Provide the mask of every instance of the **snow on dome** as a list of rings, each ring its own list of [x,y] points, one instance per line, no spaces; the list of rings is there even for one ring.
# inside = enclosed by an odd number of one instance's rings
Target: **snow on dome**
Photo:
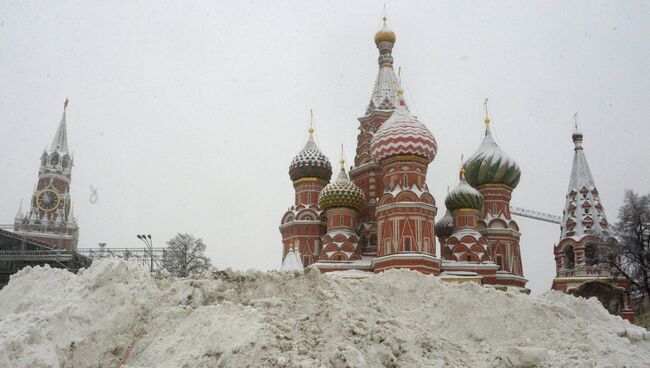
[[[305,146],[293,159],[289,168],[289,174],[292,181],[295,181],[302,178],[313,177],[329,181],[332,174],[332,168],[329,159],[319,150],[310,133],[310,136]]]
[[[426,126],[410,113],[405,106],[400,106],[395,110],[391,116],[377,131],[373,137],[371,143],[371,153],[374,159],[378,161],[394,156],[403,155],[413,155],[421,157],[425,159],[430,163],[435,157],[437,150],[437,143],[433,135]]]
[[[483,196],[475,189],[467,183],[465,176],[465,170],[464,167],[461,171],[459,184],[449,193],[445,201],[445,205],[449,211],[453,211],[461,209],[470,209],[481,210],[483,205]]]
[[[386,20],[388,19],[385,16],[383,19],[383,23],[382,27],[375,35],[374,40],[376,45],[378,45],[382,42],[390,42],[394,44],[396,41],[396,36],[394,32],[388,28]]]
[[[435,223],[435,234],[439,237],[445,238],[450,236],[453,232],[453,219],[448,209],[442,218]]]
[[[478,150],[470,157],[466,160],[466,181],[473,187],[477,187],[486,184],[501,184],[506,185],[514,189],[519,183],[521,172],[517,163],[511,158],[497,145],[492,136],[488,125],[486,129],[484,140]]]
[[[362,190],[349,180],[344,168],[341,167],[337,180],[325,186],[319,195],[318,200],[320,208],[324,211],[330,208],[339,207],[346,207],[354,209],[358,211],[362,209],[364,205],[364,194]]]

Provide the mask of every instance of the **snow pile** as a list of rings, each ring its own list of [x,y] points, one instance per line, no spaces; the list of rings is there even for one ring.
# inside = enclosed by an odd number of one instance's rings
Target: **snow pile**
[[[584,300],[554,292],[539,296],[497,291],[472,284],[445,283],[436,278],[405,270],[392,271],[364,278],[331,278],[309,267],[304,274],[220,271],[198,279],[154,279],[146,271],[130,263],[103,260],[77,276],[62,270],[43,268],[27,268],[14,276],[0,295],[0,365],[10,367],[258,367],[446,367],[641,367],[650,365],[650,333],[606,312],[596,300]]]

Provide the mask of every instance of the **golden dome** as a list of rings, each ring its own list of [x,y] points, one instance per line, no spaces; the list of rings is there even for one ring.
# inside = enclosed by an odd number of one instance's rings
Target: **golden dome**
[[[387,27],[386,18],[385,16],[383,19],[383,25],[381,29],[376,33],[374,40],[377,45],[382,42],[388,42],[395,43],[396,39],[396,36],[394,32]]]

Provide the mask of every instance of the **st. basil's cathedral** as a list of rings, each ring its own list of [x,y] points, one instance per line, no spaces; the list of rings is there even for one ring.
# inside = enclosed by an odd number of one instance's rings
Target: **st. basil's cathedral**
[[[392,51],[396,41],[396,34],[388,28],[384,19],[384,25],[374,38],[379,54],[379,71],[365,115],[358,119],[360,123],[354,165],[347,174],[342,160],[336,179],[330,182],[333,167],[313,140],[312,129],[305,146],[290,164],[289,174],[295,188],[295,203],[283,216],[280,228],[283,240],[283,258],[291,251],[298,251],[305,266],[313,264],[323,272],[350,270],[379,272],[394,268],[406,268],[456,281],[472,280],[487,285],[525,290],[527,280],[523,276],[519,243],[519,229],[509,210],[511,194],[519,182],[520,170],[516,162],[500,149],[490,133],[489,120],[486,114],[484,140],[476,152],[463,163],[457,187],[450,191],[444,203],[447,210],[437,223],[438,208],[434,197],[429,191],[426,181],[428,166],[435,159],[438,147],[434,136],[427,126],[410,112],[405,100],[401,84],[394,70]],[[436,236],[440,244],[441,254],[436,254]]]
[[[477,151],[461,164],[458,185],[449,192],[444,202],[447,211],[439,215],[435,199],[429,191],[426,181],[427,167],[436,157],[437,143],[433,134],[409,109],[404,98],[401,83],[394,70],[392,51],[396,41],[396,34],[388,28],[384,17],[383,26],[373,39],[379,52],[379,71],[365,115],[360,117],[354,166],[347,172],[342,158],[336,178],[332,181],[332,164],[314,142],[312,127],[305,147],[290,162],[289,173],[295,192],[295,201],[282,218],[280,228],[283,246],[282,260],[298,255],[303,267],[313,265],[323,272],[356,270],[375,273],[396,268],[405,268],[437,276],[446,281],[475,282],[490,287],[528,292],[522,265],[519,228],[510,211],[510,200],[522,174],[518,164],[499,147],[491,133],[486,100],[485,135]],[[609,267],[593,260],[598,240],[614,241],[607,229],[608,224],[582,149],[582,135],[576,126],[573,138],[576,149],[559,242],[555,247],[556,273],[552,289],[583,296],[597,296],[610,311],[631,320],[633,316],[625,282],[613,274]],[[436,237],[440,245],[440,255],[436,254]]]
[[[404,97],[401,83],[394,70],[392,52],[396,39],[395,33],[388,29],[385,18],[383,26],[374,39],[378,52],[379,71],[365,114],[360,118],[354,166],[347,172],[342,158],[335,179],[330,161],[317,145],[310,127],[307,143],[290,163],[289,173],[295,192],[294,202],[281,219],[282,259],[286,261],[289,254],[300,267],[315,266],[322,272],[345,271],[378,272],[398,268],[407,268],[455,282],[474,282],[490,287],[528,292],[523,271],[519,227],[512,217],[510,206],[512,193],[519,183],[521,171],[517,163],[500,148],[492,136],[486,107],[484,139],[476,152],[462,163],[457,186],[449,191],[444,203],[446,210],[441,214],[426,182],[428,166],[436,157],[438,146],[434,136],[424,123],[411,113]],[[610,231],[604,208],[584,154],[583,135],[577,126],[573,134],[574,156],[558,242],[553,248],[556,264],[556,276],[553,280],[551,289],[587,297],[596,296],[610,312],[631,320],[633,316],[627,282],[615,274],[610,266],[599,261],[597,247],[617,241]],[[20,207],[14,219],[13,232],[56,249],[77,250],[79,231],[70,193],[71,177],[74,158],[67,147],[67,101],[53,141],[41,154],[37,180],[27,211]],[[437,255],[436,238],[440,251]]]

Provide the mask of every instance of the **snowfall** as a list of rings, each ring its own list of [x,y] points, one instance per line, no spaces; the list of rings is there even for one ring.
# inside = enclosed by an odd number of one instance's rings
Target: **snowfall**
[[[650,367],[650,333],[606,312],[595,299],[588,300],[551,292],[536,296],[494,290],[469,283],[450,283],[412,271],[396,270],[368,277],[353,273],[345,277],[333,277],[310,268],[301,273],[217,271],[192,279],[175,279],[166,276],[154,277],[136,264],[119,261],[101,261],[77,274],[46,267],[25,268],[11,278],[10,283],[0,291],[0,366],[9,367],[349,367]]]

